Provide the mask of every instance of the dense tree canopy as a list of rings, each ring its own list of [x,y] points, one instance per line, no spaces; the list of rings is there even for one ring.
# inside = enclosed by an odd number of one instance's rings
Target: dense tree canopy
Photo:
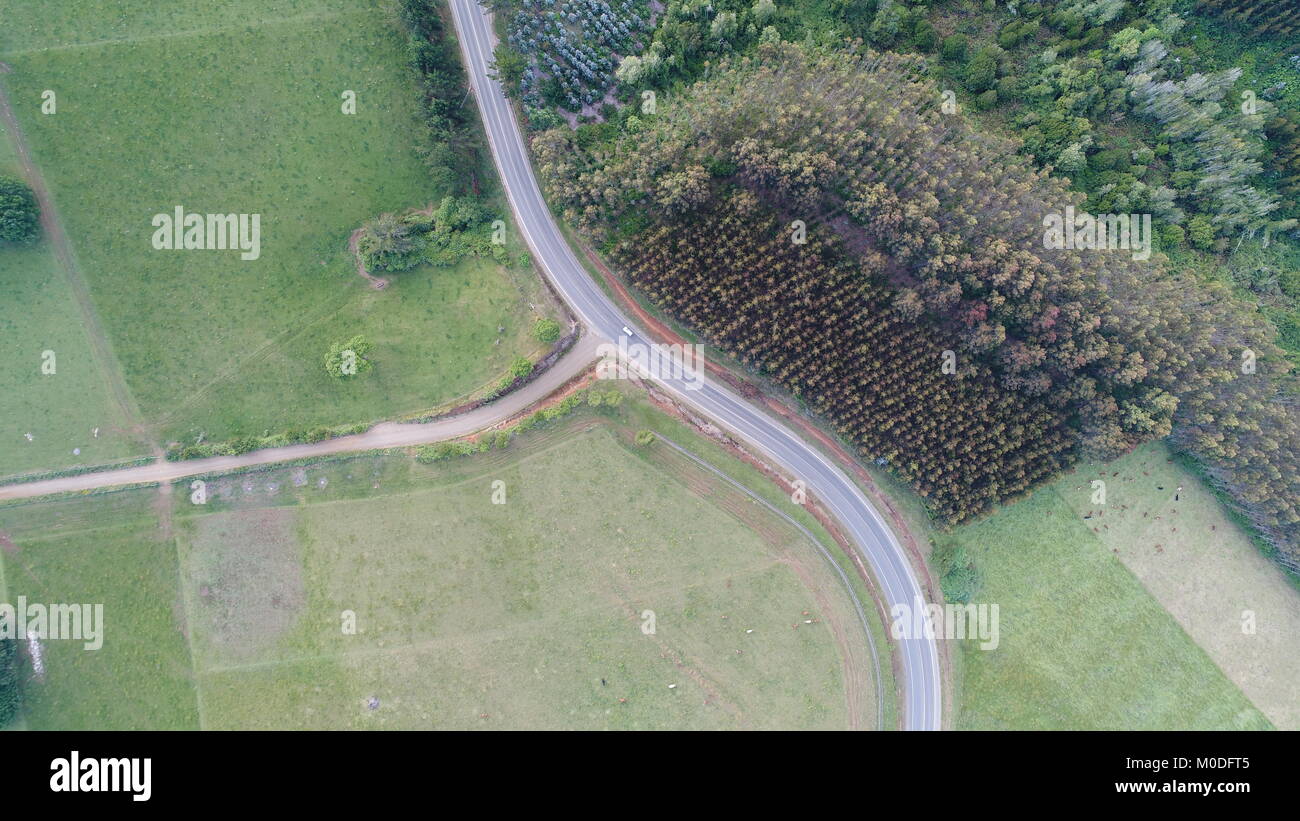
[[[21,243],[34,239],[39,234],[39,208],[36,198],[30,188],[22,181],[11,177],[0,175],[0,242]]]
[[[541,170],[568,217],[614,245],[634,280],[724,346],[796,391],[874,458],[885,458],[948,521],[961,521],[1040,482],[1080,455],[1112,457],[1152,438],[1168,436],[1194,454],[1275,544],[1293,546],[1300,521],[1296,407],[1277,391],[1287,366],[1266,325],[1226,297],[1163,264],[1122,251],[1052,249],[1044,241],[1044,217],[1084,205],[1065,182],[1031,170],[1012,144],[979,135],[961,117],[941,113],[942,96],[907,58],[770,42],[728,62],[631,133],[584,153],[566,128],[540,134],[534,144]],[[944,350],[956,355],[957,380],[939,370]],[[809,242],[800,245],[785,226],[805,223]]]

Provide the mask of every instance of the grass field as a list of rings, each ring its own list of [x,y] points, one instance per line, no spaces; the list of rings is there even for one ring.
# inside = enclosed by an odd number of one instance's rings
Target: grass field
[[[378,213],[436,201],[447,192],[434,189],[417,151],[423,135],[416,116],[418,92],[406,64],[404,36],[388,3],[346,2],[209,3],[46,4],[40,9],[0,0],[8,34],[0,58],[13,68],[3,81],[57,205],[107,336],[152,441],[214,440],[297,427],[375,420],[435,407],[500,378],[515,355],[535,356],[543,348],[528,335],[537,311],[550,311],[532,270],[468,261],[455,268],[407,271],[378,293],[356,275],[345,245],[351,229]],[[155,251],[151,218],[179,205],[190,212],[261,214],[261,257],[242,261],[237,250]],[[330,344],[363,333],[374,345],[375,371],[347,386],[330,379],[320,364]],[[57,114],[39,112],[44,89],[57,92]],[[357,92],[357,114],[340,113],[343,90]],[[56,320],[53,307],[30,312],[32,324]],[[60,449],[71,451],[72,438],[56,430]],[[0,452],[0,466],[9,467],[8,443]],[[229,26],[247,12],[247,25]]]
[[[13,547],[4,550],[5,577],[11,602],[24,595],[29,602],[104,604],[104,647],[90,652],[77,641],[43,641],[44,678],[37,680],[29,664],[24,714],[31,729],[196,729],[198,724],[190,660],[184,637],[174,542],[161,536],[151,503],[157,493],[146,490],[117,495],[109,507],[104,499],[80,500],[44,513],[69,516],[63,527],[50,527],[49,520],[25,511],[28,518],[0,515],[0,530],[7,530]]]
[[[104,650],[48,652],[46,681],[29,686],[28,727],[202,726],[209,728],[338,727],[831,728],[876,726],[876,694],[865,634],[837,577],[798,530],[655,445],[640,448],[631,442],[635,427],[654,412],[625,402],[621,422],[585,410],[559,426],[528,433],[507,449],[428,466],[400,457],[373,456],[213,479],[209,505],[196,508],[178,488],[163,520],[173,536],[161,537],[157,490],[147,490],[0,509],[0,528],[16,546],[2,556],[10,594],[105,601],[110,634]],[[345,610],[357,615],[355,636],[340,629]],[[495,480],[505,482],[506,504],[490,501]],[[653,635],[642,632],[646,610],[656,614]],[[692,449],[709,446],[675,431]],[[91,568],[115,567],[93,578]]]
[[[215,3],[178,2],[158,3],[153,0],[51,0],[38,4],[7,0],[1,5],[7,25],[0,33],[0,48],[8,52],[20,52],[73,46],[84,43],[165,37],[176,34],[220,30],[244,30],[287,19],[294,24],[306,24],[316,19],[348,13],[360,8],[382,8],[385,4],[371,0],[227,0]]]
[[[1116,556],[1224,672],[1279,729],[1300,729],[1300,699],[1296,698],[1295,683],[1300,680],[1300,593],[1268,558],[1261,554],[1194,473],[1172,460],[1167,448],[1153,443],[1107,466],[1086,466],[1057,484],[1059,494],[1080,518],[1093,512],[1094,518],[1087,521],[1093,537]],[[1107,480],[1107,506],[1100,517],[1101,506],[1089,504],[1093,479]],[[1253,615],[1253,632],[1242,630],[1246,613]]]
[[[1176,526],[1151,519],[1172,502],[1177,484],[1168,478],[1163,446],[1154,445],[1106,468],[1107,500],[1105,516],[1082,517],[1103,508],[1089,503],[1100,468],[1083,469],[978,523],[958,529],[949,537],[965,546],[984,579],[974,601],[1000,604],[1001,644],[996,650],[982,651],[972,642],[962,642],[959,727],[969,729],[1251,729],[1271,727],[1270,721],[1219,667],[1248,645],[1241,640],[1210,655],[1216,644],[1192,614],[1202,606],[1219,615],[1237,608],[1243,596],[1275,618],[1284,614],[1269,608],[1287,604],[1259,572],[1234,579],[1204,579],[1186,558],[1213,543],[1219,555],[1250,564],[1251,555],[1263,562],[1240,533],[1223,533],[1237,543],[1217,542],[1198,531],[1199,507],[1218,506],[1205,490],[1186,478],[1183,498],[1175,505],[1186,526],[1166,536],[1132,526],[1146,509],[1155,528]],[[1114,551],[1130,554],[1152,551],[1163,540],[1162,568],[1174,575],[1157,585],[1149,567],[1131,571]],[[1276,668],[1269,671],[1272,697],[1256,689],[1257,704],[1280,704],[1293,680]],[[1274,635],[1273,657],[1284,665],[1288,662]],[[1195,639],[1179,624],[1191,615]],[[1238,611],[1230,624],[1240,635]]]
[[[0,361],[7,363],[0,371],[0,476],[54,468],[73,463],[102,463],[147,453],[146,447],[127,433],[125,419],[110,397],[102,368],[95,359],[77,305],[65,274],[46,243],[29,246],[0,248]],[[9,134],[0,122],[0,173],[17,177],[19,169]],[[42,374],[43,352],[54,351],[54,374]]]

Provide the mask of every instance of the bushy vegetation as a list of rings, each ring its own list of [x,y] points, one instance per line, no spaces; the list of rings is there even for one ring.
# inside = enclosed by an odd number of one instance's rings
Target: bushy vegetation
[[[372,344],[361,335],[357,335],[345,342],[336,342],[331,345],[324,360],[325,370],[333,377],[343,379],[370,371],[374,364],[365,356],[373,348]]]
[[[980,589],[980,574],[964,545],[954,540],[945,539],[936,542],[931,552],[930,561],[940,579],[940,586],[947,602],[964,604],[969,602]]]
[[[550,317],[539,319],[534,326],[534,334],[539,341],[546,343],[551,343],[556,341],[560,337],[562,329],[560,323],[556,320]]]
[[[476,442],[465,441],[449,442],[442,442],[416,447],[415,452],[415,460],[423,464],[427,464],[479,452],[485,452],[491,449],[495,442],[495,438],[484,436]]]
[[[535,412],[509,428],[481,434],[474,440],[464,440],[420,446],[415,449],[415,461],[426,464],[507,447],[514,436],[520,432],[543,426],[568,416],[581,406],[617,408],[623,402],[624,394],[616,389],[607,390],[590,389],[574,392],[559,402]],[[646,444],[641,441],[638,433],[638,444]]]
[[[438,188],[462,191],[478,188],[477,171],[483,164],[482,145],[472,106],[463,105],[467,82],[454,37],[447,30],[440,13],[445,0],[400,0],[400,14],[407,30],[409,60],[422,81],[421,106],[426,133],[420,151]]]
[[[414,210],[402,215],[382,214],[366,223],[357,242],[357,250],[368,270],[394,272],[408,270],[422,264],[451,266],[467,256],[492,256],[504,262],[504,246],[491,244],[491,220],[496,216],[484,209],[474,198],[447,196],[436,209]]]
[[[962,522],[1037,485],[1082,455],[1109,459],[1153,438],[1166,436],[1197,457],[1271,543],[1294,554],[1300,533],[1300,420],[1277,386],[1288,368],[1266,325],[1217,289],[1169,267],[1119,254],[1044,249],[1042,217],[1085,202],[1062,181],[1034,173],[1007,142],[981,137],[961,118],[940,113],[941,96],[911,59],[774,43],[761,43],[753,55],[728,61],[642,126],[584,153],[568,129],[548,131],[533,142],[540,168],[567,217],[609,244],[636,284],[727,350],[787,386],[859,446],[911,483],[945,522]],[[804,244],[787,227],[797,218],[808,225]]]
[[[293,428],[284,432],[260,436],[242,436],[223,441],[199,442],[185,445],[173,443],[164,454],[167,461],[177,461],[239,455],[260,449],[282,447],[295,444],[314,443],[334,438],[362,433],[370,428],[368,422],[331,427]]]
[[[0,175],[0,243],[22,243],[32,241],[39,233],[39,206],[31,189],[22,181],[12,177]]]
[[[20,691],[19,660],[16,640],[0,638],[0,729],[4,728],[16,717],[20,703]]]

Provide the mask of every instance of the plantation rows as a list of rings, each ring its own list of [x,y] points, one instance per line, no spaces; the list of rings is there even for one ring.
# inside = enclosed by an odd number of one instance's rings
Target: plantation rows
[[[639,50],[642,35],[649,31],[649,10],[643,0],[535,0],[524,0],[523,6],[511,19],[507,38],[510,45],[530,58],[531,63],[519,79],[523,102],[531,108],[541,108],[546,102],[577,112],[585,105],[594,105],[604,98],[610,86],[621,55],[633,54]]]
[[[1221,288],[1154,256],[1147,260],[1125,251],[1060,250],[1044,242],[1044,216],[1082,207],[1082,196],[1026,164],[1011,144],[973,132],[962,118],[942,115],[939,90],[917,78],[907,58],[820,51],[772,41],[728,63],[611,143],[585,147],[567,128],[543,132],[533,140],[539,169],[566,215],[603,242],[620,242],[634,281],[673,312],[795,389],[873,457],[883,457],[927,498],[937,516],[957,522],[1040,481],[1075,454],[1108,460],[1161,436],[1190,454],[1267,540],[1300,568],[1300,418],[1284,353],[1271,342],[1268,323]],[[832,234],[880,293],[846,290],[836,264],[785,269],[793,220],[807,223],[810,241]],[[975,393],[947,393],[934,383],[940,352],[952,350]],[[759,201],[781,218],[782,238],[757,208]],[[976,417],[968,431],[938,413]],[[721,208],[732,217],[725,225],[705,216]],[[932,330],[911,334],[899,320]],[[765,227],[745,227],[752,213]]]
[[[724,208],[683,225],[656,228],[620,246],[619,257],[632,281],[659,303],[701,331],[734,356],[772,377],[804,400],[866,454],[886,460],[947,522],[960,522],[1049,478],[1073,460],[1074,445],[1063,418],[1037,401],[1027,401],[1000,389],[987,367],[959,359],[955,373],[942,373],[944,351],[956,346],[934,330],[901,318],[863,263],[849,262],[814,238],[800,246],[771,214],[759,214],[752,194],[733,195]]]

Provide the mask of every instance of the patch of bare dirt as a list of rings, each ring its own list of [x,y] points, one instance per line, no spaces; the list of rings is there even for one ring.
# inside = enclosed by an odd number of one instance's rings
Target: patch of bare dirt
[[[306,600],[297,533],[297,512],[291,508],[254,508],[198,518],[185,581],[195,621],[190,627],[198,632],[213,657],[204,659],[205,667],[249,662],[295,625]]]
[[[358,249],[358,242],[364,232],[364,228],[356,228],[349,237],[348,248],[354,259],[358,275],[365,279],[377,290],[385,288],[389,283],[387,279],[373,276],[367,270]]]

